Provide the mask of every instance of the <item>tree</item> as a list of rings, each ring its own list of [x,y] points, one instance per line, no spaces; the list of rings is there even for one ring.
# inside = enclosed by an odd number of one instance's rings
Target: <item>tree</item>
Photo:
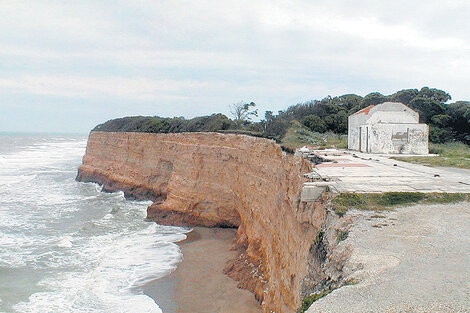
[[[458,101],[449,105],[448,109],[448,113],[452,119],[451,123],[454,130],[456,134],[456,139],[460,140],[469,144],[470,144],[470,101]]]
[[[390,100],[394,102],[399,102],[408,105],[414,98],[418,96],[419,92],[417,89],[403,89],[389,96]]]
[[[356,106],[359,107],[364,99],[362,97],[354,94],[346,94],[341,96],[333,98],[334,102],[347,110],[349,110]]]
[[[430,124],[429,134],[429,138],[430,142],[435,143],[444,143],[450,141],[454,136],[453,132],[448,128],[441,128],[437,126],[431,125]]]
[[[446,102],[451,99],[451,95],[443,91],[435,88],[423,87],[420,91],[418,96],[421,97],[431,99],[442,103]]]
[[[447,114],[440,114],[432,116],[431,121],[432,124],[438,127],[443,128],[451,127],[452,125],[452,117]]]
[[[420,114],[420,121],[427,124],[431,123],[431,118],[436,115],[445,114],[445,107],[440,101],[436,100],[431,97],[416,97],[409,103],[409,107],[416,111]]]
[[[374,93],[370,93],[363,98],[362,107],[363,108],[367,107],[371,105],[375,105],[383,103],[387,101],[388,100],[387,97],[382,94],[378,92],[372,92]]]
[[[274,115],[272,111],[265,111],[265,128],[264,135],[269,138],[274,138],[272,139],[280,140],[285,134],[287,130],[290,126],[290,121],[285,116],[283,111],[278,111],[278,115]]]
[[[238,127],[239,126],[244,122],[247,121],[250,121],[252,116],[256,116],[257,118],[258,114],[257,109],[253,110],[256,105],[254,102],[246,103],[243,101],[239,101],[241,102],[234,103],[230,105],[229,106],[230,113],[231,113]]]
[[[327,127],[323,120],[318,116],[316,115],[310,115],[308,116],[302,120],[302,123],[306,126],[311,130],[315,132],[323,133],[327,131]]]
[[[268,124],[270,122],[275,118],[272,111],[265,111],[265,119]]]

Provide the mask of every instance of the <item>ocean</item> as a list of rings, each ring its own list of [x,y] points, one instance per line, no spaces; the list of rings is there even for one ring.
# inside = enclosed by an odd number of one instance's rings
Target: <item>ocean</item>
[[[162,312],[153,299],[143,294],[142,285],[171,273],[182,258],[181,252],[175,242],[185,239],[186,228],[163,226],[145,220],[148,201],[141,202],[126,200],[122,192],[112,193],[103,193],[97,184],[76,182],[75,178],[86,147],[86,135],[28,134],[0,133],[0,312],[127,312]]]

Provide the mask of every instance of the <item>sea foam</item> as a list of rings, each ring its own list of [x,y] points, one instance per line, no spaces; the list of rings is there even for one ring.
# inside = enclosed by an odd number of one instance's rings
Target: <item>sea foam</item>
[[[182,258],[181,252],[175,242],[185,239],[187,229],[160,225],[145,221],[146,211],[149,201],[139,202],[125,200],[123,192],[103,193],[97,184],[75,182],[75,174],[85,150],[86,142],[85,138],[33,136],[14,138],[0,137],[0,271],[9,275],[7,281],[0,281],[0,312],[7,312],[162,312],[154,300],[142,293],[142,286],[173,271]]]

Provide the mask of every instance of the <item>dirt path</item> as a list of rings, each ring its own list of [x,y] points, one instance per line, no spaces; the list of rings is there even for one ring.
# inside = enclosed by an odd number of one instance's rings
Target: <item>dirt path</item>
[[[352,245],[353,251],[351,262],[348,266],[349,271],[354,273],[348,277],[357,284],[340,288],[314,303],[307,312],[311,313],[318,312],[411,312],[415,313],[422,312],[470,312],[470,203],[464,202],[456,204],[436,205],[423,205],[399,208],[389,213],[380,213],[355,211],[350,213],[357,216],[357,221],[351,230],[348,238],[342,244]]]

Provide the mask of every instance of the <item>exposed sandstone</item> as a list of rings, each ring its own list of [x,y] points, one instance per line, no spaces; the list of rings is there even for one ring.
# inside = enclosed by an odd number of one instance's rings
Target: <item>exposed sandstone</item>
[[[155,202],[148,208],[148,216],[161,224],[184,225],[215,227],[238,227],[238,239],[236,245],[240,256],[228,264],[224,272],[240,282],[240,286],[253,292],[262,305],[263,312],[287,313],[296,311],[304,294],[341,278],[341,261],[344,255],[330,248],[335,244],[334,235],[330,229],[322,243],[314,242],[318,232],[334,219],[327,209],[327,194],[315,202],[300,202],[300,195],[304,179],[302,174],[310,171],[310,162],[285,154],[274,141],[240,135],[205,133],[160,134],[92,132],[88,140],[87,151],[77,177],[81,181],[93,181],[102,184],[105,190],[123,190],[127,196],[150,199]],[[319,244],[326,251],[321,259],[316,255]]]

